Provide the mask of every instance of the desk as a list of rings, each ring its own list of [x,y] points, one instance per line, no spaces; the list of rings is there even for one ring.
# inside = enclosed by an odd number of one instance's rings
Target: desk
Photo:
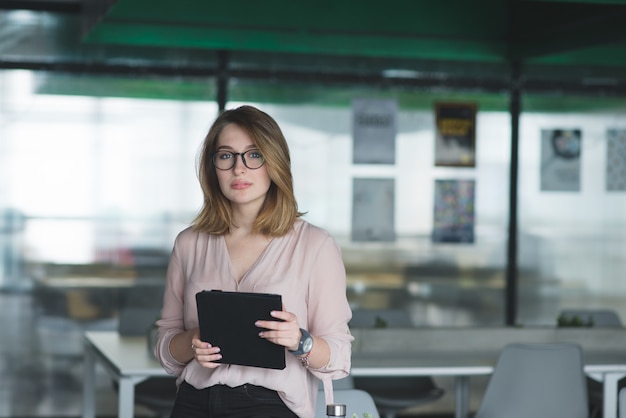
[[[492,374],[500,350],[494,348],[479,350],[473,347],[468,342],[467,346],[458,345],[464,349],[448,350],[437,349],[419,352],[396,352],[392,355],[388,354],[360,352],[357,346],[352,359],[352,376],[396,376],[419,375],[455,377],[455,418],[464,418],[468,416],[469,390],[469,377]],[[147,351],[146,339],[141,337],[122,337],[116,332],[87,332],[84,339],[85,347],[85,370],[83,418],[95,418],[95,368],[97,363],[103,365],[113,378],[119,382],[118,414],[119,418],[132,418],[134,409],[134,389],[135,385],[150,377],[167,375],[160,365]],[[585,372],[603,382],[604,392],[604,418],[617,418],[618,380],[626,375],[626,350],[613,346],[601,351],[585,350]],[[466,331],[451,332],[463,338]],[[492,340],[492,347],[498,346]],[[619,341],[608,339],[615,344]],[[484,332],[477,328],[476,333]],[[568,338],[572,336],[565,333]]]
[[[413,353],[395,354],[382,359],[380,355],[373,354],[369,355],[353,354],[351,376],[444,376],[455,377],[455,418],[467,418],[469,413],[469,376],[489,375],[492,373],[498,354],[497,352],[476,355],[440,352],[442,353],[421,354],[417,356]]]
[[[145,337],[122,337],[117,332],[104,331],[106,332],[86,332],[84,340],[84,352],[85,358],[84,371],[83,418],[95,418],[95,372],[96,364],[102,365],[107,371],[119,384],[118,407],[118,418],[133,418],[134,412],[134,386],[150,377],[169,376],[148,350]]]
[[[455,418],[465,418],[469,416],[469,380],[470,376],[491,375],[500,352],[485,352],[481,354],[469,352],[463,353],[442,351],[438,353],[403,353],[383,358],[378,355],[353,355],[351,375],[356,376],[447,376],[455,377]],[[624,352],[584,353],[585,365],[584,369],[585,373],[603,382],[603,418],[616,418],[618,401],[618,381],[626,375],[626,350]]]

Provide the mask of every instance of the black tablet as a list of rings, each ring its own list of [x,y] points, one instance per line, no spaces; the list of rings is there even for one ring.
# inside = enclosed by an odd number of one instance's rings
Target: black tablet
[[[208,342],[221,349],[222,358],[218,363],[231,364],[276,369],[285,369],[285,347],[271,343],[257,335],[263,330],[254,325],[257,320],[277,320],[270,315],[271,310],[282,310],[282,300],[281,295],[264,293],[232,292],[217,290],[197,292],[196,297],[201,340]]]

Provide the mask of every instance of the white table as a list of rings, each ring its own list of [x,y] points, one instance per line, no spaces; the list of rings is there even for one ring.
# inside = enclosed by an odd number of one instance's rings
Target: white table
[[[95,373],[97,364],[103,366],[111,376],[119,383],[118,406],[118,418],[133,418],[134,412],[134,400],[135,386],[148,378],[158,376],[169,376],[147,349],[147,337],[122,337],[116,332],[104,331],[106,332],[85,332],[84,347],[85,362],[84,367],[83,418],[95,418]]]
[[[469,414],[469,380],[470,376],[490,375],[493,371],[499,352],[470,353],[463,353],[447,351],[442,351],[437,353],[397,353],[386,358],[375,355],[353,355],[351,375],[356,376],[449,376],[455,378],[455,418],[466,418]],[[622,352],[585,352],[585,373],[603,382],[603,418],[616,418],[618,401],[618,381],[626,375],[626,350]]]
[[[357,353],[353,355],[351,375],[356,376],[444,376],[455,377],[455,418],[464,418],[468,416],[469,396],[469,377],[492,374],[499,351],[450,351],[434,350],[430,352],[412,353],[395,353],[391,355],[384,355]],[[168,376],[159,364],[148,351],[146,339],[141,337],[122,337],[116,332],[86,332],[85,337],[85,370],[83,418],[95,418],[95,364],[101,364],[119,384],[118,413],[119,418],[132,418],[134,409],[134,386],[150,377],[161,376]],[[618,381],[626,375],[626,349],[619,351],[615,350],[585,352],[585,372],[603,382],[604,390],[603,418],[617,418]]]
[[[431,354],[399,353],[383,359],[378,355],[365,355],[353,354],[351,376],[446,376],[455,378],[455,418],[466,418],[469,413],[469,376],[490,375],[493,371],[494,365],[497,359],[498,353],[494,352],[481,355],[461,355],[449,352]]]

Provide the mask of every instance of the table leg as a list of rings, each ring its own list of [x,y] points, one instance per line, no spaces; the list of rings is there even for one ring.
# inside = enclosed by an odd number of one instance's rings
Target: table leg
[[[626,376],[626,373],[621,372],[617,373],[605,373],[603,381],[603,418],[617,418],[618,402],[618,382],[622,377]]]
[[[93,351],[90,345],[86,342],[84,346],[84,375],[83,398],[83,418],[95,418],[95,358]]]
[[[455,418],[467,418],[469,410],[469,376],[457,376],[455,379],[455,389],[456,393],[455,408]]]
[[[131,378],[125,377],[121,377],[119,381],[118,406],[118,418],[133,418],[134,414],[134,398],[135,386],[136,382]]]

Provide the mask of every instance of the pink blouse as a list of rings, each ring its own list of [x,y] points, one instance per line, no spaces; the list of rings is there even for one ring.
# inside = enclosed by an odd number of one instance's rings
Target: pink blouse
[[[247,383],[261,386],[277,391],[287,406],[301,418],[314,418],[320,379],[339,379],[348,375],[351,367],[351,345],[353,340],[347,324],[352,315],[346,296],[346,276],[339,246],[329,233],[302,220],[298,220],[287,235],[273,239],[238,284],[234,275],[224,237],[194,231],[188,227],[177,236],[169,263],[161,317],[158,323],[159,337],[154,354],[167,372],[178,377],[178,385],[184,380],[196,388],[203,388],[218,384],[224,384],[233,387]],[[222,365],[214,369],[203,368],[194,360],[186,364],[175,361],[169,350],[170,341],[176,334],[198,326],[195,295],[199,290],[214,290],[274,293],[281,294],[286,310],[295,314],[301,327],[326,340],[330,348],[330,359],[327,365],[318,369],[305,369],[294,355],[286,352],[286,369],[279,370],[233,365]]]

